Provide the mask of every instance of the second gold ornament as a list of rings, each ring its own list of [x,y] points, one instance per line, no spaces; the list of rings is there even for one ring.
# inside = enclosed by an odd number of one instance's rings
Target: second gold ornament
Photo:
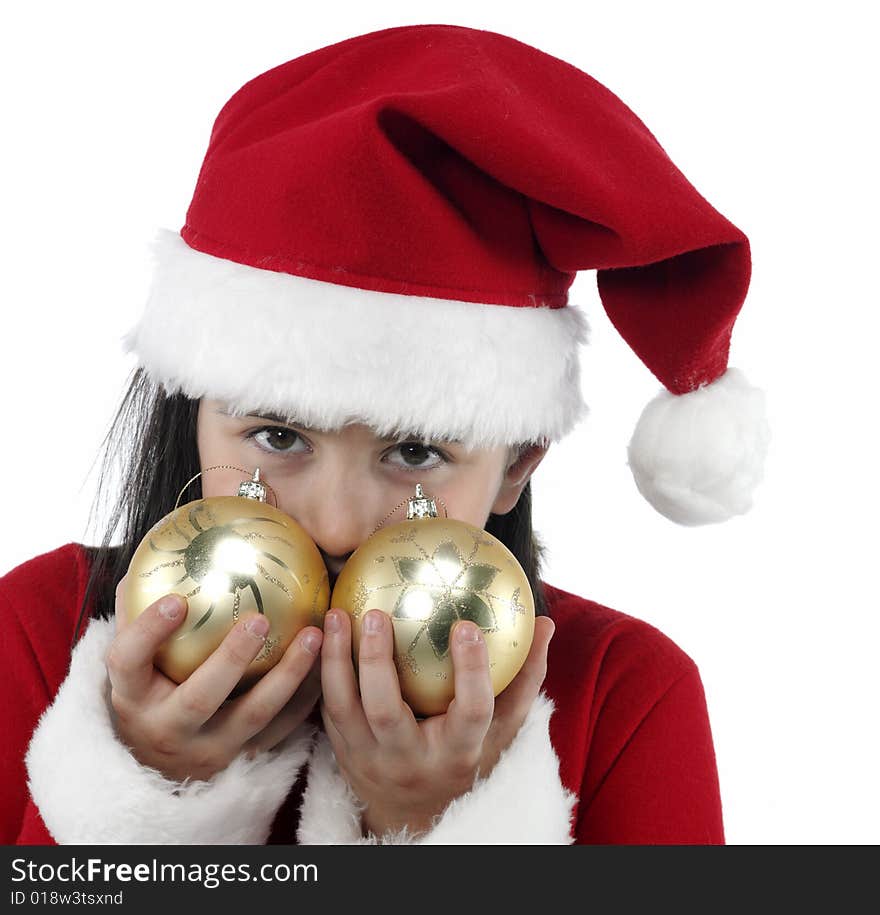
[[[357,663],[363,616],[371,609],[380,609],[390,616],[394,630],[394,654],[403,696],[416,715],[426,716],[444,713],[454,695],[454,679],[449,640],[452,627],[458,620],[469,620],[481,628],[487,645],[493,691],[497,696],[515,677],[528,655],[534,633],[535,609],[527,575],[508,548],[485,530],[459,520],[438,517],[435,503],[417,483],[415,496],[407,501],[407,520],[377,530],[354,552],[341,571],[332,592],[330,606],[346,610],[352,618],[354,658]]]

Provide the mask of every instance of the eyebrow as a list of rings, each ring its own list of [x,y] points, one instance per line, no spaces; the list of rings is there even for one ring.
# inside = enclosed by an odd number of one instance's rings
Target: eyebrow
[[[306,432],[321,432],[317,430],[302,423],[291,417],[286,417],[273,412],[250,412],[243,414],[220,408],[217,412],[223,415],[238,418],[251,418],[264,420],[290,426],[294,426]],[[423,437],[415,433],[406,433],[406,436],[378,436],[379,440],[385,442],[422,441],[426,441]],[[444,439],[435,440],[450,445],[460,445],[461,441],[457,439]]]

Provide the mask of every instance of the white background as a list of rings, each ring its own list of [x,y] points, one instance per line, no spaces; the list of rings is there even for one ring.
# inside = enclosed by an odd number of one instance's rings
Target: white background
[[[764,482],[752,513],[717,527],[679,529],[640,500],[625,461],[625,446],[642,406],[659,390],[657,382],[614,332],[599,304],[593,274],[580,274],[571,293],[594,327],[582,384],[592,414],[579,429],[552,449],[534,479],[537,529],[550,548],[547,581],[642,618],[664,630],[698,662],[706,688],[719,765],[728,840],[732,843],[865,843],[879,840],[877,671],[878,667],[876,377],[872,365],[878,334],[877,72],[866,3],[811,4],[646,2],[501,4],[480,0],[435,3],[153,2],[20,4],[4,17],[2,44],[2,207],[0,464],[6,521],[0,534],[0,575],[32,556],[71,541],[95,540],[85,528],[96,480],[89,472],[131,367],[119,339],[138,318],[148,283],[148,245],[158,227],[180,228],[216,112],[243,82],[278,63],[358,33],[409,23],[453,23],[503,32],[566,60],[600,80],[634,109],[697,188],[751,238],[754,280],[733,337],[731,361],[766,391],[774,437]]]

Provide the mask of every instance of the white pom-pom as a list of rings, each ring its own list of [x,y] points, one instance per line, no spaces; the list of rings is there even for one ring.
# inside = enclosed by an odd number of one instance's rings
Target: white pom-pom
[[[770,438],[763,391],[750,385],[741,371],[730,368],[714,382],[682,396],[664,390],[646,406],[637,424],[628,449],[629,464],[639,491],[657,511],[678,524],[695,525],[721,522],[750,510],[754,490],[761,480]]]

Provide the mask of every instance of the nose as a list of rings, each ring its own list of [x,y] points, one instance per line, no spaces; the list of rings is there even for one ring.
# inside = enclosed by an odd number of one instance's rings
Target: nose
[[[383,513],[380,509],[381,496],[362,481],[328,472],[310,480],[307,488],[300,492],[295,517],[317,546],[333,581],[351,554],[369,537]]]
[[[345,505],[339,507],[340,514],[336,514],[332,507],[328,505],[303,525],[317,546],[331,574],[337,574],[350,556],[370,534],[372,528],[360,512],[356,510],[349,516],[345,516]],[[338,506],[338,500],[332,499],[333,503]]]
[[[347,561],[360,544],[367,538],[368,533],[362,533],[363,528],[355,523],[333,519],[331,523],[318,524],[306,529],[319,549],[322,558],[329,573],[331,584],[335,581]]]

